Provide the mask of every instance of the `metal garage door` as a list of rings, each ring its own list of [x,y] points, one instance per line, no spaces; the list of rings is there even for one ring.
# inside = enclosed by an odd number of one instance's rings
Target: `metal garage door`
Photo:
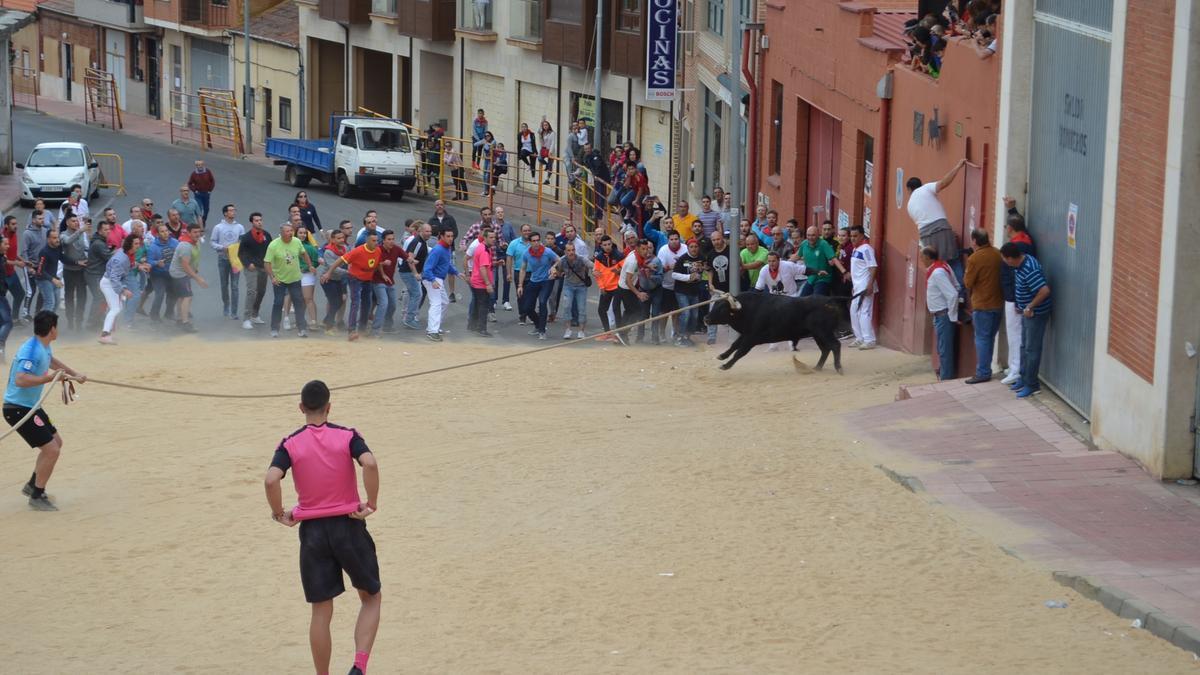
[[[1112,3],[1099,0],[1039,0],[1035,21],[1035,34],[1029,191],[1027,220],[1054,295],[1054,307],[1045,341],[1041,374],[1044,381],[1086,417],[1090,414],[1096,315],[1109,70]],[[1068,221],[1074,219],[1074,238],[1068,236]]]
[[[230,63],[227,47],[222,43],[195,38],[190,38],[189,43],[189,74],[190,78],[189,87],[190,92],[195,93],[202,88],[222,90],[231,90],[230,79]]]

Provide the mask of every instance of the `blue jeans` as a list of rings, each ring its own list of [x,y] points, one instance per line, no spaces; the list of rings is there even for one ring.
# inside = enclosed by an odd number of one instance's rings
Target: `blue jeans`
[[[13,327],[13,317],[11,308],[7,299],[4,295],[0,294],[0,350],[4,349],[8,337]]]
[[[136,278],[131,275],[127,280],[127,288],[132,294],[131,298],[125,301],[121,315],[127,328],[132,328],[134,323],[137,308],[142,295],[142,280],[140,275]]]
[[[800,297],[817,296],[829,296],[830,281],[820,281],[815,283],[810,280],[806,280],[800,291]]]
[[[274,285],[274,290],[271,314],[271,329],[274,333],[279,330],[282,318],[284,298],[290,296],[298,330],[303,331],[307,330],[305,302],[302,291],[301,282],[297,281],[288,284],[281,283]]]
[[[690,339],[691,334],[700,329],[700,317],[699,308],[693,308],[679,313],[680,333],[679,337]],[[679,308],[683,308],[697,303],[701,300],[698,294],[688,294],[676,291],[676,298]],[[715,327],[710,327],[710,332],[715,334]]]
[[[233,269],[231,263],[227,257],[218,257],[217,261],[220,289],[223,305],[223,314],[236,317],[238,313],[239,273]]]
[[[381,283],[374,283],[372,291],[374,295],[376,306],[375,316],[372,326],[373,332],[378,332],[385,328],[392,329],[397,302],[396,292],[394,286]]]
[[[955,342],[956,324],[950,320],[947,313],[934,315],[933,322],[935,330],[937,350],[939,358],[939,371],[938,375],[940,380],[946,380],[953,379],[955,375]]]
[[[347,277],[349,301],[350,305],[346,320],[347,329],[351,332],[358,332],[367,328],[374,291],[372,282],[360,280],[351,275]]]
[[[407,293],[407,300],[406,307],[403,317],[403,322],[409,324],[414,324],[417,319],[417,314],[421,303],[422,293],[420,282],[415,276],[410,273],[398,273],[398,275],[405,286]]]
[[[50,279],[38,279],[36,282],[40,301],[39,310],[55,311],[58,298],[57,289]]]
[[[11,306],[14,310],[13,314],[17,314],[19,309],[23,306],[25,295],[25,290],[21,280],[20,274],[22,274],[22,270],[17,269],[14,274],[7,277],[6,282],[7,292],[12,294]]]
[[[586,302],[588,287],[583,285],[577,286],[573,286],[564,284],[563,288],[566,300],[570,303],[570,326],[580,328],[586,325]]]
[[[976,378],[990,379],[992,375],[991,365],[996,337],[998,332],[1003,310],[976,310],[972,312],[977,363],[975,373]]]
[[[548,302],[552,285],[549,280],[534,282],[527,280],[524,287],[523,299],[527,299],[527,314],[533,319],[536,330],[540,333],[545,333],[548,316]]]
[[[645,292],[649,297],[647,300],[642,302],[642,312],[644,318],[651,318],[656,317],[662,313],[661,309],[663,304],[664,293],[674,291],[659,287]],[[652,339],[657,339],[660,334],[660,324],[666,325],[661,321],[657,321],[650,324]],[[645,336],[646,323],[637,327],[637,338],[640,342]]]
[[[327,300],[327,311],[323,320],[323,325],[326,329],[330,329],[334,327],[337,315],[343,304],[343,297],[346,288],[346,284],[345,280],[331,280],[321,285]]]
[[[202,192],[196,191],[194,195],[198,204],[201,208],[202,212],[202,218],[206,223],[210,210],[210,199],[211,193],[207,192]]]
[[[1040,389],[1039,374],[1044,336],[1049,317],[1049,312],[1032,317],[1024,316],[1022,322],[1021,373],[1021,381],[1025,386],[1035,390]]]

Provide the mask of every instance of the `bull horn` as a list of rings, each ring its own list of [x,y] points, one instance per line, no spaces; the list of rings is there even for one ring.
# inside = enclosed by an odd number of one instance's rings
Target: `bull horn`
[[[727,294],[727,298],[730,304],[731,310],[735,311],[739,311],[742,307],[735,297],[731,294]]]

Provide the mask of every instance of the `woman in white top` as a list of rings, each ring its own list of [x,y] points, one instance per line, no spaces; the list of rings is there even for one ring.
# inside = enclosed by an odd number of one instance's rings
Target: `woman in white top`
[[[521,123],[518,138],[518,161],[526,164],[529,168],[531,174],[531,178],[536,178],[537,154],[537,138],[526,123]]]
[[[541,142],[540,159],[545,171],[543,184],[549,185],[551,181],[550,177],[554,170],[555,157],[556,153],[556,135],[551,125],[548,120],[542,120],[538,134]]]

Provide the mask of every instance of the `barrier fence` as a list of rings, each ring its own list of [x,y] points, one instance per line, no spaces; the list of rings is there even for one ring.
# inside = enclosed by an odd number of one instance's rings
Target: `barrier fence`
[[[534,215],[537,226],[555,229],[566,221],[576,225],[586,232],[602,229],[606,234],[614,235],[620,231],[623,222],[616,210],[606,202],[613,187],[573,162],[568,167],[559,156],[533,157],[533,167],[517,152],[506,148],[503,153],[505,162],[501,163],[498,154],[489,157],[479,148],[477,161],[473,161],[473,143],[468,139],[443,135],[434,142],[421,129],[405,124],[418,147],[419,169],[416,189],[418,193],[477,209],[485,206],[519,210]],[[360,115],[388,119],[385,115],[360,107],[356,112]],[[504,166],[503,173],[495,170]]]
[[[123,160],[120,155],[111,153],[92,153],[100,166],[100,179],[99,188],[117,189],[116,196],[122,196],[126,195],[124,180]]]
[[[13,104],[32,108],[37,112],[40,90],[39,75],[36,69],[18,67],[14,66],[10,70],[10,77],[12,85]]]
[[[85,122],[89,124],[98,124],[116,130],[123,127],[119,105],[116,81],[110,72],[87,67],[84,77],[85,101]]]
[[[196,94],[177,91],[171,91],[168,117],[171,143],[192,143],[206,150],[226,150],[235,157],[245,154],[240,114],[232,91],[202,89]]]

